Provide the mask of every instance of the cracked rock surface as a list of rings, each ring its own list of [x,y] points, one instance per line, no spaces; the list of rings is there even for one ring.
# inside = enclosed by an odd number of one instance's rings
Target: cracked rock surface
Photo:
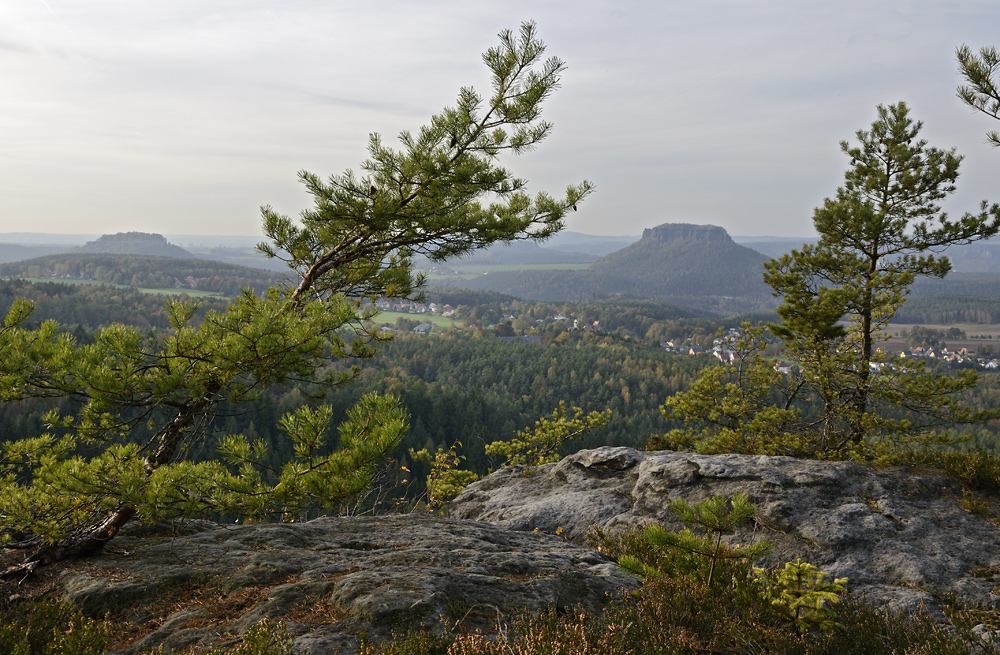
[[[452,504],[449,513],[454,517],[487,521],[513,530],[555,532],[559,527],[568,539],[582,544],[591,525],[614,531],[656,521],[676,530],[683,526],[668,507],[676,497],[695,503],[710,497],[746,493],[759,509],[758,525],[742,529],[731,539],[738,544],[764,538],[775,546],[762,562],[766,566],[779,566],[800,557],[836,577],[849,577],[848,589],[892,608],[910,612],[923,606],[934,614],[941,609],[935,598],[951,597],[972,607],[1000,609],[1000,597],[992,591],[1000,582],[1000,530],[986,518],[961,508],[962,486],[950,478],[903,468],[875,469],[851,462],[826,462],[783,457],[737,455],[705,455],[673,451],[647,452],[621,447],[605,447],[577,452],[559,462],[535,468],[516,467],[502,469],[468,487]]]
[[[222,526],[206,522],[187,523],[179,534],[153,534],[140,528],[116,539],[109,551],[68,570],[61,581],[67,599],[90,615],[112,614],[122,633],[121,655],[163,645],[165,651],[230,643],[263,618],[286,621],[297,651],[316,655],[353,652],[362,633],[374,641],[420,626],[441,630],[447,624],[488,631],[499,619],[520,610],[539,610],[550,606],[598,610],[612,595],[639,585],[599,553],[550,534],[514,531],[479,522],[413,514],[372,517],[327,517],[297,524]]]

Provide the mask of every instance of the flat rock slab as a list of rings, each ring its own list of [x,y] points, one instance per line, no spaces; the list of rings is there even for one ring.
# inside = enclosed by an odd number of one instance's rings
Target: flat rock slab
[[[222,526],[205,522],[186,523],[183,532],[167,535],[135,530],[115,540],[111,550],[68,572],[62,580],[67,599],[93,616],[110,612],[122,629],[121,655],[163,645],[165,651],[230,643],[264,618],[285,621],[299,653],[353,653],[361,633],[374,641],[421,626],[442,631],[446,626],[490,630],[499,620],[521,610],[539,610],[550,606],[596,610],[621,590],[635,588],[638,583],[597,552],[549,534],[508,530],[480,522],[414,514],[371,517],[328,517],[297,524]]]
[[[469,486],[450,506],[450,516],[485,521],[514,530],[556,532],[581,544],[592,525],[613,532],[656,521],[676,530],[683,527],[668,505],[679,497],[694,503],[710,497],[746,493],[759,509],[759,524],[740,530],[732,539],[739,544],[763,538],[775,544],[763,565],[776,567],[800,557],[837,577],[849,577],[848,589],[907,612],[922,606],[935,613],[940,608],[934,597],[952,596],[968,606],[1000,609],[1000,596],[993,592],[1000,580],[1000,531],[992,521],[961,508],[962,486],[946,477],[899,468],[875,469],[850,462],[825,462],[784,457],[733,455],[712,456],[669,451],[647,452],[621,447],[605,447],[579,452],[555,463],[533,468],[517,467],[505,468]]]

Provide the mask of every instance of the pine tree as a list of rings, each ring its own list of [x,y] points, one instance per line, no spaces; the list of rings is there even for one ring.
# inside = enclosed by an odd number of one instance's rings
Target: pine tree
[[[979,212],[951,221],[938,203],[955,190],[961,156],[929,146],[918,136],[923,124],[912,120],[905,102],[878,108],[878,117],[869,130],[857,131],[857,146],[842,141],[841,150],[852,159],[842,187],[815,212],[813,222],[820,241],[765,264],[764,280],[783,301],[777,311],[782,320],[771,331],[782,340],[788,355],[802,366],[807,383],[823,400],[822,428],[825,444],[837,450],[850,443],[859,444],[869,436],[971,418],[971,412],[955,405],[947,395],[976,385],[974,372],[952,378],[925,372],[922,367],[888,360],[875,346],[918,275],[941,278],[951,269],[948,258],[936,255],[946,247],[988,238],[1000,231],[1000,206],[983,203]],[[886,408],[902,408],[907,418],[888,418]],[[848,318],[846,327],[839,321]]]
[[[980,49],[977,57],[968,46],[964,45],[957,49],[956,53],[959,63],[961,73],[969,84],[957,87],[957,95],[966,104],[976,110],[994,118],[1000,120],[1000,90],[997,77],[1000,72],[1000,54],[995,47],[986,46]],[[992,131],[986,134],[988,141],[995,147],[1000,147],[1000,132]]]
[[[589,183],[569,187],[564,198],[525,194],[526,182],[499,165],[500,154],[524,152],[544,139],[552,125],[540,119],[541,105],[557,87],[564,64],[556,58],[542,59],[545,48],[529,22],[516,34],[506,30],[483,58],[493,77],[493,93],[486,101],[469,87],[461,90],[456,108],[446,108],[415,134],[401,134],[402,152],[390,150],[373,134],[362,177],[349,171],[324,182],[311,173],[299,174],[316,201],[297,223],[263,208],[264,231],[272,241],[260,246],[269,255],[285,259],[299,277],[299,283],[258,296],[247,290],[222,311],[211,311],[198,323],[196,303],[172,301],[166,306],[172,328],[160,339],[120,324],[99,330],[94,344],[80,345],[54,321],[29,329],[30,302],[17,301],[0,329],[0,396],[6,403],[28,398],[65,399],[47,417],[50,433],[3,444],[0,450],[0,548],[25,552],[8,574],[100,549],[135,517],[147,522],[192,515],[294,519],[318,511],[328,511],[369,486],[374,466],[398,444],[408,420],[392,395],[365,395],[330,438],[331,409],[305,406],[286,415],[280,425],[294,445],[294,458],[279,469],[268,468],[268,444],[232,434],[221,439],[220,459],[192,462],[191,450],[208,437],[207,427],[221,404],[254,402],[265,388],[303,379],[333,385],[353,377],[327,365],[334,358],[372,356],[380,339],[361,323],[370,313],[364,301],[383,296],[413,297],[424,280],[412,270],[411,259],[417,252],[438,260],[502,241],[546,238],[561,228],[563,215],[591,192]]]
[[[712,438],[720,421],[714,407],[732,406],[735,392],[753,391],[739,406],[753,410],[740,421],[748,425],[763,420],[782,442],[748,447],[757,452],[781,451],[783,443],[795,447],[789,454],[840,454],[876,441],[899,442],[902,437],[927,434],[928,430],[958,422],[976,422],[989,416],[958,404],[955,395],[976,385],[976,373],[969,369],[952,376],[931,373],[920,361],[894,359],[875,347],[917,276],[942,277],[951,269],[949,260],[938,254],[947,247],[988,238],[1000,232],[1000,206],[983,202],[979,210],[951,221],[938,204],[954,191],[961,157],[954,152],[930,147],[918,135],[923,124],[912,121],[905,103],[880,107],[871,129],[857,132],[857,145],[842,142],[841,149],[851,160],[842,186],[814,212],[814,225],[820,240],[765,264],[764,280],[782,301],[777,310],[781,320],[769,330],[782,341],[783,355],[798,370],[777,384],[771,383],[773,365],[758,354],[740,364],[748,377],[737,387],[715,384],[714,402],[687,402],[684,395],[667,403],[672,416],[709,426],[700,434],[689,428],[689,438]],[[745,435],[745,429],[735,425],[734,436]],[[782,396],[776,405],[774,395],[777,388]],[[740,443],[732,437],[726,443]]]

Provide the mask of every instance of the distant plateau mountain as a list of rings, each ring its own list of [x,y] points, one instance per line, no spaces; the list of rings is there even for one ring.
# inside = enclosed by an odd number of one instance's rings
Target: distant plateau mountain
[[[587,269],[572,271],[555,270],[497,271],[455,284],[469,288],[491,290],[531,300],[585,301],[610,296],[625,296],[655,299],[717,313],[729,314],[763,310],[774,306],[773,298],[761,278],[766,256],[749,248],[736,244],[721,227],[686,224],[664,224],[644,231],[641,239],[594,261]]]
[[[101,236],[97,240],[89,242],[76,250],[76,252],[130,255],[136,255],[170,257],[181,259],[196,257],[186,250],[168,242],[163,235],[138,232],[128,232]]]

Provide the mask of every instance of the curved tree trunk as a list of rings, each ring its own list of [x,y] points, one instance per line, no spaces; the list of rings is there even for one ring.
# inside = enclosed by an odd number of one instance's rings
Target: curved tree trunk
[[[81,527],[54,544],[25,544],[25,549],[29,551],[22,562],[0,572],[0,579],[31,573],[38,567],[69,559],[88,556],[102,549],[137,513],[136,508],[124,504],[99,521],[87,526]],[[151,477],[156,469],[171,462],[195,418],[211,404],[212,400],[207,398],[189,403],[179,409],[173,419],[164,426],[155,441],[156,446],[151,454],[145,458],[146,478]],[[211,389],[213,397],[217,389]]]
[[[88,556],[102,549],[110,540],[114,538],[125,524],[135,516],[136,510],[128,505],[118,509],[96,525],[78,532],[54,544],[44,544],[34,548],[26,555],[23,561],[0,572],[0,579],[31,573],[38,567],[69,559]]]

